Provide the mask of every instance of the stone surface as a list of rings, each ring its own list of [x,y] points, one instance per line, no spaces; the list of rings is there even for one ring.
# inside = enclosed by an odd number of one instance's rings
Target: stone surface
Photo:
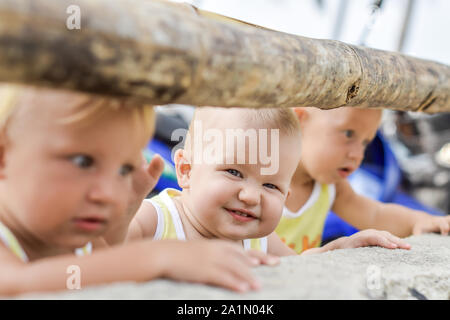
[[[318,255],[289,257],[282,258],[280,265],[273,267],[262,266],[255,269],[255,273],[261,279],[263,286],[260,291],[243,294],[239,294],[219,288],[196,284],[183,283],[166,280],[157,280],[144,283],[119,283],[105,286],[91,287],[75,291],[46,294],[29,294],[18,297],[22,299],[168,299],[235,300],[245,299],[252,300],[267,299],[278,300],[301,299],[450,299],[450,237],[431,234],[406,238],[412,246],[411,250],[392,250],[376,247],[337,250]]]

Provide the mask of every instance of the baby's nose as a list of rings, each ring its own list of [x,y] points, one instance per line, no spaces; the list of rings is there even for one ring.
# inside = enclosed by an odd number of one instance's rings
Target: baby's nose
[[[348,158],[349,158],[356,161],[358,164],[359,165],[362,160],[363,160],[365,151],[365,147],[363,146],[355,146],[349,150],[348,154]]]
[[[98,204],[105,205],[121,206],[122,202],[126,201],[125,197],[127,193],[126,192],[124,184],[121,179],[113,176],[109,177],[108,176],[104,176],[97,179],[92,185],[90,189],[88,194],[89,200]]]
[[[260,192],[256,189],[258,188],[250,187],[245,187],[240,190],[239,195],[239,200],[250,206],[254,206],[259,204],[260,200]]]

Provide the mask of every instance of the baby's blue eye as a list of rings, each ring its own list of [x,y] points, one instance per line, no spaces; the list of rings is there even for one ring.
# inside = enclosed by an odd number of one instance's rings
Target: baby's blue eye
[[[345,130],[344,133],[347,138],[352,138],[354,136],[355,132],[352,130]]]
[[[119,174],[123,176],[125,176],[131,173],[134,169],[135,168],[131,165],[123,165],[119,170]]]
[[[242,178],[243,176],[238,170],[232,169],[227,169],[226,171],[234,176]]]
[[[271,189],[280,189],[275,185],[270,183],[266,183],[262,185],[264,186]]]
[[[83,155],[76,155],[72,157],[71,156],[71,161],[77,166],[84,169],[88,168],[92,166],[94,162],[93,158],[91,156]]]

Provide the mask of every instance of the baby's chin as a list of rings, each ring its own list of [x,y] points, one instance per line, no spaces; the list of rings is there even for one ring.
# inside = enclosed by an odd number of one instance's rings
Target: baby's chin
[[[228,234],[224,234],[223,237],[224,240],[239,241],[246,239],[249,239],[250,237],[249,235],[241,233],[240,234],[234,233],[226,233]]]
[[[344,179],[345,178],[341,178],[337,173],[333,175],[332,174],[326,175],[318,175],[317,178],[314,178],[315,181],[320,183],[323,184],[334,184]]]
[[[223,234],[224,238],[224,240],[229,240],[237,242],[241,241],[245,239],[255,239],[264,237],[258,234],[253,233],[233,232],[228,232],[225,234]]]
[[[243,233],[237,234],[230,234],[228,239],[236,241],[247,239],[257,239],[265,237],[271,234],[271,233],[275,231],[276,225],[272,228],[268,229],[269,228],[264,228],[254,232]]]
[[[62,240],[55,244],[55,246],[59,247],[68,251],[69,252],[73,253],[74,251],[78,249],[82,249],[87,245],[90,243],[95,242],[95,240],[99,238],[100,237],[83,237],[77,236],[70,239],[66,239]]]

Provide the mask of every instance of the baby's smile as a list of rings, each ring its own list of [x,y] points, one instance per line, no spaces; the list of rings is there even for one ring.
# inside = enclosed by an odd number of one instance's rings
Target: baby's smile
[[[259,219],[257,215],[253,212],[245,209],[229,208],[225,208],[225,209],[232,217],[238,221],[243,222],[247,222]]]

